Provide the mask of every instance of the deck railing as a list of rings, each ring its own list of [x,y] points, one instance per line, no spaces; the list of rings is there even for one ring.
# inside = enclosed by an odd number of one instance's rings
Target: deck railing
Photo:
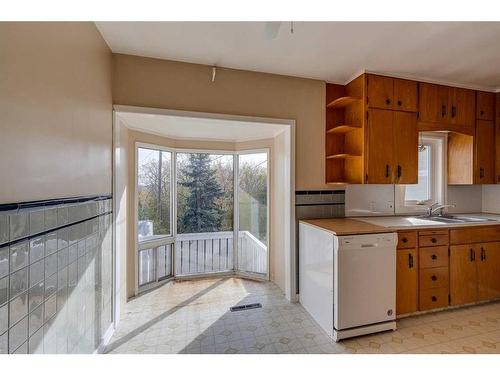
[[[176,244],[176,275],[198,274],[229,271],[235,268],[233,256],[233,232],[228,231],[226,232],[194,233],[177,235]],[[243,271],[263,274],[267,274],[267,247],[259,240],[248,231],[239,231],[238,242],[238,269]]]
[[[267,246],[248,231],[240,231],[238,237],[238,265],[234,264],[233,253],[234,255],[233,238],[234,234],[231,230],[224,232],[192,233],[177,235],[175,245],[175,275],[198,275],[236,270],[265,275],[267,271],[268,256]],[[171,275],[172,265],[172,251],[173,243],[160,246],[139,250],[139,286],[149,284]]]

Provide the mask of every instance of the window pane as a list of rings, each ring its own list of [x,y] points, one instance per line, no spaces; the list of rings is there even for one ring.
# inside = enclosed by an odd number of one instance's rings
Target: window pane
[[[171,166],[171,153],[163,151],[142,148],[138,148],[138,184],[137,188],[138,200],[138,217],[137,230],[139,242],[155,239],[171,234],[170,206],[171,194],[170,188]]]
[[[268,172],[267,167],[267,153],[256,153],[254,154],[244,154],[239,156],[238,196],[239,218],[238,247],[238,270],[252,273],[267,274],[267,264],[268,256],[267,245],[268,241],[267,234],[267,176]]]
[[[201,153],[177,153],[177,167],[176,171],[177,179],[177,233],[175,250],[176,252],[176,275],[196,274],[227,271],[233,269],[233,206],[234,200],[233,155],[228,155]]]
[[[157,248],[158,256],[158,278],[159,280],[167,277],[172,276],[172,244],[167,244]]]
[[[139,286],[150,283],[156,280],[156,262],[155,249],[147,249],[139,251]]]
[[[405,201],[426,201],[431,199],[431,167],[430,158],[431,148],[428,144],[424,150],[419,150],[418,163],[418,184],[406,185],[405,196]]]
[[[265,244],[267,244],[267,153],[259,153],[257,154],[244,154],[239,156],[239,231],[248,231]]]

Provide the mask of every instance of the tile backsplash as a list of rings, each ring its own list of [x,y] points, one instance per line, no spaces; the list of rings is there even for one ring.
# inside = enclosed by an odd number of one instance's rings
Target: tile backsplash
[[[8,205],[0,205],[0,353],[91,353],[97,349],[105,332],[112,324],[112,201],[110,196]]]

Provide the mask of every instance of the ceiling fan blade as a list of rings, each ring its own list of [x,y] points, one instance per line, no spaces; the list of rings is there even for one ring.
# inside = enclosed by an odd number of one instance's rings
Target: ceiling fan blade
[[[267,40],[271,40],[276,38],[279,32],[280,27],[282,22],[266,22],[265,27],[264,33],[265,37]]]

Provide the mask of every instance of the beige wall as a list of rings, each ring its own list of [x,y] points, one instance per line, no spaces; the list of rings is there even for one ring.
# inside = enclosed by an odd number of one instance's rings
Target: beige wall
[[[113,100],[115,104],[238,115],[269,117],[296,120],[296,189],[325,189],[329,187],[324,182],[324,174],[325,84],[321,81],[237,70],[218,68],[215,83],[211,82],[211,67],[207,66],[127,55],[116,54],[112,56],[114,61]]]
[[[111,193],[112,102],[111,87],[112,58],[110,51],[93,23],[5,23],[0,23],[0,159],[0,203],[5,203],[62,197]]]

